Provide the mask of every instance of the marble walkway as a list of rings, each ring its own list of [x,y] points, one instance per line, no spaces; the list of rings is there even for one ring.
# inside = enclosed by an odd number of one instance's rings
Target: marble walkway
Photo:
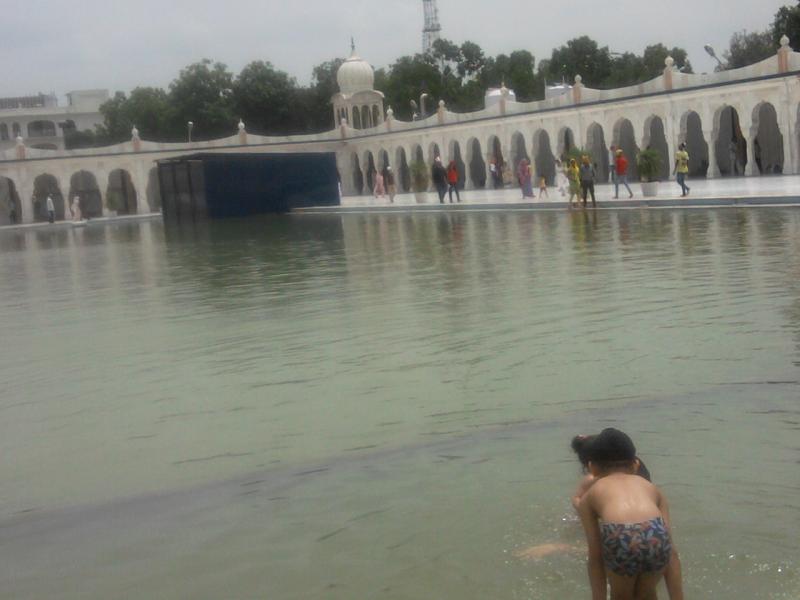
[[[658,196],[644,199],[640,183],[630,183],[634,196],[631,201],[625,189],[621,187],[619,200],[614,199],[614,187],[608,183],[596,186],[596,197],[600,208],[695,206],[715,206],[781,204],[800,205],[800,176],[775,176],[727,178],[687,181],[692,190],[688,198],[681,198],[679,185],[673,180],[661,182]],[[562,197],[557,189],[552,187],[548,189],[549,196],[539,200],[537,189],[535,199],[522,199],[519,188],[508,188],[497,190],[471,190],[461,191],[461,205],[450,205],[446,197],[444,205],[439,204],[437,193],[427,193],[424,203],[417,203],[414,194],[402,194],[395,197],[394,203],[390,203],[388,198],[378,199],[371,196],[343,197],[341,207],[322,207],[298,210],[298,212],[322,211],[401,210],[417,209],[430,210],[457,208],[466,209],[514,207],[529,209],[565,209],[567,197]]]

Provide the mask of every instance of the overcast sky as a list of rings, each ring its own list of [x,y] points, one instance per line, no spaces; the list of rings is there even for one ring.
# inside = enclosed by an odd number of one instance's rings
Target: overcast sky
[[[0,42],[0,63],[3,67],[0,97],[52,91],[60,95],[75,89],[102,88],[127,91],[139,85],[167,86],[183,66],[205,57],[225,62],[235,73],[251,60],[268,60],[306,85],[314,65],[349,53],[349,36],[354,35],[359,54],[378,68],[390,64],[396,57],[421,51],[422,0],[30,0],[25,2],[2,0],[3,32]],[[615,51],[641,51],[647,44],[659,42],[685,47],[697,72],[713,69],[713,62],[703,52],[703,44],[711,42],[721,55],[732,33],[740,29],[757,30],[768,27],[777,9],[789,0],[575,0],[543,2],[534,0],[438,0],[443,37],[459,42],[472,39],[491,55],[516,49],[530,49],[538,61],[570,38],[586,34]]]

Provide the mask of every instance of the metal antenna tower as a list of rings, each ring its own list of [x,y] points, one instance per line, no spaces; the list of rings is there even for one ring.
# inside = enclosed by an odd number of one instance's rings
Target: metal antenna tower
[[[433,44],[436,40],[440,39],[441,26],[439,22],[438,9],[436,4],[436,0],[423,0],[424,14],[425,23],[423,31],[423,53],[427,53],[432,50]]]

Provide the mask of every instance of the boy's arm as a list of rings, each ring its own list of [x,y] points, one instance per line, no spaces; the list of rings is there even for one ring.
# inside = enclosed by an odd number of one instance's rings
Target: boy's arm
[[[591,474],[587,474],[580,481],[572,497],[572,504],[576,511],[582,498],[593,484],[596,479]]]
[[[587,566],[592,596],[592,600],[607,600],[606,575],[603,562],[600,532],[597,515],[592,507],[590,494],[585,494],[579,504],[578,511],[586,535],[588,546],[588,561]]]
[[[657,489],[658,495],[658,505],[665,523],[670,534],[670,538],[672,543],[672,552],[670,560],[664,572],[664,578],[670,600],[684,600],[682,584],[682,568],[671,528],[671,522],[668,503],[665,496],[658,487]]]

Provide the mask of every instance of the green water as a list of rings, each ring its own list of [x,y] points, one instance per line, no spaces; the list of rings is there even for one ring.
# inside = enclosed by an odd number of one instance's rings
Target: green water
[[[292,216],[168,231],[158,222],[0,233],[0,598],[563,599],[589,597],[583,559],[578,552],[525,563],[513,553],[533,544],[582,540],[567,499],[579,475],[568,439],[612,424],[628,431],[669,500],[689,598],[800,598],[800,210],[762,209],[600,211],[596,213],[516,212]]]

